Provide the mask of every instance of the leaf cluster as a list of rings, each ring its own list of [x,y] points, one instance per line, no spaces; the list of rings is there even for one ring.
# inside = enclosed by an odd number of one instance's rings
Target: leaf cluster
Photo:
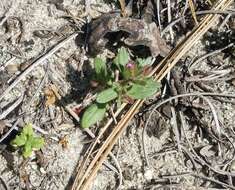
[[[31,124],[26,124],[23,128],[23,129],[20,134],[16,136],[14,140],[11,141],[11,145],[16,148],[20,148],[22,151],[22,155],[23,153],[24,158],[30,157],[33,151],[35,151],[41,149],[44,145],[44,139],[41,137],[39,137],[35,136],[33,129]]]
[[[124,101],[148,98],[154,95],[160,88],[160,84],[151,77],[148,76],[148,70],[150,69],[152,62],[152,57],[145,58],[147,59],[137,58],[134,62],[131,58],[127,50],[123,47],[118,50],[117,55],[111,63],[107,63],[102,59],[98,57],[94,58],[94,65],[95,75],[94,79],[96,83],[103,87],[102,91],[97,94],[96,102],[87,108],[82,117],[81,124],[83,128],[87,128],[103,119],[108,108],[110,102],[117,103],[118,107]]]

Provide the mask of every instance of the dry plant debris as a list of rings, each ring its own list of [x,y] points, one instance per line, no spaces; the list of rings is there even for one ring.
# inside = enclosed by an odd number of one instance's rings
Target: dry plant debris
[[[108,43],[108,39],[104,38],[107,33],[117,32],[121,31],[129,33],[129,36],[124,40],[124,44],[131,46],[140,46],[140,45],[149,47],[150,50],[153,57],[160,55],[164,57],[169,53],[169,49],[166,44],[164,40],[161,38],[160,33],[155,23],[148,23],[144,20],[129,18],[120,17],[120,14],[116,13],[111,14],[105,14],[98,18],[91,23],[91,34],[89,37],[89,42],[90,52],[95,53],[99,53],[103,48],[104,50],[107,43]]]

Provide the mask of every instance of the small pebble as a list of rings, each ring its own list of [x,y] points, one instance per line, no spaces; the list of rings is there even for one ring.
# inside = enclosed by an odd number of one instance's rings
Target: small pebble
[[[42,174],[46,174],[46,172],[44,168],[43,167],[39,167],[41,168],[39,169]]]
[[[147,180],[151,180],[153,177],[153,173],[155,172],[151,169],[147,169],[144,174],[145,179]]]
[[[230,166],[230,170],[233,171],[235,171],[235,160],[233,160]]]
[[[11,64],[6,66],[6,71],[7,69],[8,74],[12,74],[16,73],[19,69],[19,66],[16,64]]]

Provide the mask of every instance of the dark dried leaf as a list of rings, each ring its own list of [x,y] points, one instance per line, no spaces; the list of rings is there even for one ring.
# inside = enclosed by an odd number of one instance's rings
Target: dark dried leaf
[[[103,50],[108,41],[104,36],[108,33],[122,31],[129,33],[129,37],[124,40],[124,43],[129,46],[136,46],[141,45],[149,47],[150,50],[153,57],[160,55],[164,57],[169,53],[169,49],[164,41],[161,37],[158,29],[155,23],[147,23],[146,21],[132,18],[128,18],[120,17],[120,15],[115,13],[105,14],[95,20],[91,24],[91,32],[89,40],[89,44],[90,52],[93,54],[99,53],[102,49]]]

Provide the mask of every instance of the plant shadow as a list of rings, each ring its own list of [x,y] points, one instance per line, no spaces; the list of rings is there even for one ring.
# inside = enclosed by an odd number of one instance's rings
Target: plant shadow
[[[235,40],[235,32],[231,30],[222,31],[216,30],[209,30],[211,31],[207,32],[202,41],[205,47],[206,52],[210,53],[219,49],[226,47],[222,52],[223,53],[223,59],[229,58],[229,60],[233,60],[235,57],[235,48],[234,43],[232,46],[232,42],[233,44]],[[228,48],[227,46],[229,46]]]

